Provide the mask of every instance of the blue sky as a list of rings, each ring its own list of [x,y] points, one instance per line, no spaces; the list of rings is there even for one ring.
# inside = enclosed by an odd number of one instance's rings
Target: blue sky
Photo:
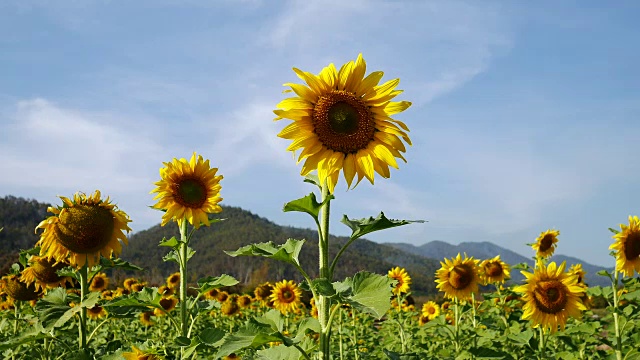
[[[385,70],[384,80],[400,77],[404,93],[397,98],[414,102],[411,108],[395,117],[410,126],[413,144],[399,170],[393,170],[390,180],[377,177],[375,186],[362,182],[355,190],[346,191],[343,179],[338,186],[332,208],[332,233],[347,234],[347,228],[338,222],[343,214],[363,218],[384,211],[390,217],[430,221],[382,232],[368,237],[374,241],[421,243],[439,239],[455,244],[465,241],[490,241],[530,257],[534,253],[525,245],[551,227],[561,231],[558,253],[576,256],[594,264],[613,265],[608,248],[612,240],[607,228],[627,221],[628,215],[638,215],[640,167],[637,156],[640,127],[640,49],[636,46],[640,33],[638,2],[556,1],[525,2],[457,1],[185,1],[1,1],[0,7],[0,197],[9,194],[58,204],[57,196],[100,189],[130,215],[136,232],[160,222],[160,214],[146,207],[154,203],[150,194],[163,161],[197,152],[210,159],[224,177],[222,185],[223,204],[243,207],[280,224],[307,227],[314,225],[303,214],[281,213],[282,204],[313,190],[299,176],[300,168],[285,149],[289,142],[275,136],[286,123],[271,121],[285,82],[300,82],[290,68],[296,67],[315,73],[332,61],[338,66],[362,53],[370,71]]]

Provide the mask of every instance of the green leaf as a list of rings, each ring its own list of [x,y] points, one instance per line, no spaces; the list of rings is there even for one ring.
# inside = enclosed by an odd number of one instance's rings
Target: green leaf
[[[311,285],[317,294],[330,297],[336,294],[336,290],[332,284],[328,279],[324,278],[317,278],[313,280],[312,279]]]
[[[619,234],[620,232],[621,231],[612,228],[608,228],[608,230],[614,234]]]
[[[304,180],[303,181],[317,186],[320,190],[322,189],[322,185],[321,185],[318,177],[317,174],[313,173],[309,173],[311,174],[306,175]]]
[[[312,331],[316,333],[321,333],[321,325],[317,319],[310,317],[308,317],[301,320],[298,326],[297,332],[293,342],[298,343],[304,340],[307,330]]]
[[[206,328],[198,334],[198,336],[201,342],[207,345],[212,346],[219,346],[221,341],[224,337],[226,333],[220,329],[214,328]]]
[[[236,332],[232,334],[228,334],[222,339],[222,343],[215,357],[222,357],[237,352],[242,349],[249,347],[253,347],[253,348],[272,342],[284,342],[285,338],[282,334],[273,331],[272,325],[259,322],[254,319],[250,319],[247,323]]]
[[[285,204],[283,208],[283,212],[289,212],[293,211],[302,212],[306,213],[310,215],[314,218],[317,223],[318,220],[319,212],[322,207],[329,201],[335,197],[332,195],[327,196],[321,204],[317,201],[315,193],[312,192],[308,195],[302,198],[294,200]]]
[[[422,357],[414,353],[409,353],[403,354],[395,352],[385,349],[383,349],[383,351],[389,360],[426,360]]]
[[[225,274],[219,275],[221,276],[215,277],[209,276],[198,280],[199,292],[203,293],[215,288],[215,289],[223,287],[232,286],[237,284],[240,282],[232,276]]]
[[[529,329],[528,329],[524,331],[516,334],[509,334],[508,337],[511,341],[512,340],[515,345],[520,347],[529,345],[529,341],[533,336],[533,332]]]
[[[290,347],[281,344],[276,346],[262,350],[257,351],[257,360],[299,360],[304,358],[301,352],[296,348],[292,346]]]
[[[298,257],[305,240],[299,240],[289,239],[282,245],[275,245],[271,242],[252,244],[242,247],[235,251],[225,251],[225,253],[233,257],[240,256],[260,256],[286,262],[295,265],[296,267],[300,267]]]
[[[400,220],[388,219],[382,211],[376,218],[371,217],[362,219],[349,219],[347,215],[343,215],[342,223],[346,224],[352,230],[351,239],[356,239],[373,232],[385,229],[396,227],[413,223],[423,223],[426,221],[420,220]]]
[[[169,239],[163,238],[163,240],[161,240],[158,246],[165,247],[170,247],[177,250],[180,244],[180,241],[174,236]]]
[[[34,329],[35,330],[28,331],[16,337],[10,336],[8,341],[0,343],[0,351],[2,351],[18,347],[20,345],[34,342],[48,337],[47,335],[43,334],[39,331]]]
[[[191,340],[188,337],[184,336],[179,336],[174,339],[175,344],[180,347],[185,347],[190,345],[191,344]]]
[[[605,270],[601,270],[596,273],[597,275],[609,278],[611,280],[613,280],[611,273],[608,272],[610,271]]]
[[[166,262],[174,262],[178,264],[180,264],[179,255],[177,250],[171,250],[163,257],[163,261]]]
[[[477,348],[470,348],[469,351],[471,353],[475,356],[475,359],[504,359],[510,356],[506,353],[487,347],[481,347]]]
[[[359,272],[352,278],[348,278],[342,282],[337,282],[333,284],[339,296],[340,301],[349,304],[359,311],[368,313],[379,319],[389,310],[392,293],[391,289],[392,281],[388,276],[365,272]]]
[[[104,270],[109,268],[126,270],[135,271],[139,271],[144,269],[130,263],[119,258],[112,259],[108,259],[103,257],[102,256],[100,260],[100,264]]]

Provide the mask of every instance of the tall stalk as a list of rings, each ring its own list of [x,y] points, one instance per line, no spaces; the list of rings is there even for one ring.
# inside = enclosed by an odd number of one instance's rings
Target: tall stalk
[[[323,205],[320,211],[320,225],[318,233],[319,241],[319,276],[330,281],[329,254],[329,229],[330,207],[330,200],[327,199],[330,195],[329,189],[325,181],[322,185],[322,197],[321,202]],[[318,318],[321,326],[320,343],[319,356],[321,360],[330,360],[330,331],[329,327],[330,307],[330,300],[324,295],[320,294],[317,305],[318,309]]]
[[[621,329],[620,331],[618,312],[619,302],[619,298],[617,292],[617,288],[619,277],[619,273],[614,269],[614,275],[612,279],[613,305],[613,313],[614,325],[616,341],[615,352],[617,360],[623,360],[622,352]]]
[[[188,333],[187,285],[187,264],[188,248],[187,225],[187,219],[183,219],[180,225],[180,231],[181,241],[179,249],[180,283],[179,295],[180,305],[181,329],[181,336],[186,337]]]
[[[81,307],[80,315],[79,334],[79,347],[82,351],[87,349],[87,311],[86,307]],[[88,285],[88,268],[86,264],[80,268],[78,273],[80,278],[81,293],[80,297],[81,301],[80,307],[83,303],[87,295]]]

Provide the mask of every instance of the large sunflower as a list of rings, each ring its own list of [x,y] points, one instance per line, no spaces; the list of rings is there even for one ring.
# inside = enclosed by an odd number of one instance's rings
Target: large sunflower
[[[472,293],[478,292],[478,284],[479,280],[478,271],[478,264],[479,260],[474,259],[473,257],[469,258],[465,255],[463,260],[459,252],[456,258],[448,259],[441,263],[441,268],[436,271],[436,278],[437,288],[445,293],[444,296],[451,299],[456,298],[460,300],[470,299]]]
[[[276,283],[269,298],[273,303],[273,307],[285,314],[298,308],[301,304],[301,297],[302,293],[299,287],[291,280],[283,280]]]
[[[479,266],[480,270],[480,277],[484,285],[495,283],[504,283],[504,281],[510,278],[510,270],[509,265],[500,260],[500,255],[496,256],[496,257],[482,261]]]
[[[388,277],[392,279],[397,281],[396,285],[392,290],[393,294],[407,293],[410,289],[411,279],[410,277],[404,268],[396,267],[388,271]]]
[[[361,53],[356,60],[347,63],[338,70],[332,62],[317,75],[294,68],[294,73],[308,85],[289,83],[285,83],[297,96],[283,100],[277,106],[279,110],[273,110],[279,120],[284,118],[294,120],[277,135],[293,141],[286,150],[294,152],[302,150],[298,158],[298,162],[305,160],[300,173],[304,176],[316,169],[321,183],[326,180],[330,193],[334,191],[341,169],[350,188],[355,174],[359,176],[356,185],[365,177],[373,184],[375,171],[384,178],[390,178],[389,166],[398,168],[395,157],[407,162],[401,153],[406,151],[403,141],[410,145],[409,128],[402,122],[390,117],[405,110],[412,104],[407,101],[394,102],[390,100],[403,91],[394,89],[399,83],[399,79],[390,80],[378,86],[384,72],[377,71],[365,76],[366,64]]]
[[[545,266],[540,262],[533,273],[520,271],[526,278],[527,283],[514,288],[515,291],[523,294],[524,305],[522,319],[526,320],[530,319],[535,327],[540,326],[544,329],[548,329],[552,332],[556,331],[558,326],[564,329],[569,316],[579,318],[581,315],[580,311],[586,309],[580,299],[586,288],[577,283],[579,277],[575,274],[571,275],[564,272],[566,265],[565,261],[558,267],[554,261]]]
[[[622,272],[627,277],[632,277],[634,274],[634,270],[640,274],[640,219],[636,216],[629,216],[629,225],[620,224],[621,230],[618,234],[614,235],[615,242],[610,247],[610,249],[615,250],[616,264],[616,271]]]
[[[547,258],[552,256],[554,252],[557,245],[559,233],[561,233],[557,230],[553,230],[549,229],[548,231],[542,232],[538,238],[536,238],[536,242],[532,244],[532,248],[536,251],[536,257],[541,258]]]
[[[121,253],[122,247],[121,243],[129,243],[123,231],[131,231],[127,223],[131,221],[125,212],[117,209],[116,205],[110,203],[109,197],[102,201],[100,191],[96,190],[94,194],[90,196],[80,193],[76,193],[72,200],[66,197],[60,197],[64,204],[56,208],[49,207],[48,211],[54,214],[41,222],[35,229],[44,229],[37,244],[41,248],[40,255],[55,259],[59,262],[67,261],[72,266],[79,268],[85,265],[91,267],[97,264],[102,256],[106,258],[117,257]]]
[[[172,219],[176,220],[180,226],[185,218],[197,229],[203,224],[209,226],[208,214],[221,212],[222,208],[218,204],[222,199],[220,195],[222,175],[216,175],[218,169],[210,167],[209,160],[205,161],[201,155],[196,156],[195,151],[189,161],[183,158],[164,163],[165,167],[160,169],[161,180],[154,184],[158,187],[150,192],[158,194],[153,199],[159,201],[152,207],[166,211],[162,218],[162,227]]]

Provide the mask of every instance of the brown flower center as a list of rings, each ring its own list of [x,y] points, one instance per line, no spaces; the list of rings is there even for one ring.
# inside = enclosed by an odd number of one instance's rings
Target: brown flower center
[[[97,316],[98,315],[100,315],[103,310],[103,309],[101,306],[97,305],[94,306],[90,308],[87,308],[87,312]]]
[[[97,276],[93,278],[92,282],[91,287],[95,289],[102,289],[107,286],[106,285],[104,278],[102,278],[101,276]]]
[[[59,242],[66,248],[71,251],[78,254],[87,254],[96,252],[102,249],[109,243],[113,236],[115,222],[114,217],[110,209],[102,207],[98,205],[76,205],[72,207],[63,209],[59,216],[59,224],[55,227],[56,237]]]
[[[57,275],[56,271],[61,269],[65,267],[65,263],[60,263],[56,265],[53,259],[48,259],[44,258],[35,262],[30,266],[33,268],[36,279],[44,283],[54,283],[60,281],[61,277]]]
[[[503,274],[503,270],[502,265],[498,262],[491,262],[485,266],[485,273],[489,276],[493,278],[498,277]]]
[[[550,280],[546,281],[542,281],[538,282],[534,291],[534,301],[538,310],[548,314],[555,314],[564,310],[568,299],[567,294],[568,290],[562,282],[555,280]]]
[[[168,311],[172,310],[175,306],[174,300],[171,298],[162,298],[159,303],[162,307],[164,310]]]
[[[25,301],[29,301],[34,300],[38,298],[40,294],[36,289],[34,284],[27,285],[15,277],[6,278],[6,284],[4,288],[6,293],[12,298],[16,300]]]
[[[456,265],[451,271],[449,277],[449,282],[452,287],[457,290],[461,290],[464,289],[470,285],[473,279],[473,272],[468,265],[461,264],[463,265]]]
[[[624,253],[627,260],[634,260],[640,256],[640,232],[636,231],[633,231],[628,234],[624,245],[625,247]]]
[[[314,130],[321,142],[329,149],[346,154],[353,153],[365,148],[374,137],[375,129],[375,124],[374,119],[366,104],[352,93],[342,90],[335,90],[330,93],[320,97],[313,111],[313,120]]]
[[[239,310],[239,306],[234,302],[227,301],[222,304],[221,308],[221,312],[226,315],[232,315],[238,312]]]
[[[293,292],[291,290],[287,289],[286,289],[282,291],[281,301],[288,303],[293,302],[291,301],[295,300],[295,296]]]
[[[540,240],[539,251],[542,252],[547,251],[553,245],[553,241],[554,237],[552,234],[547,234]]]
[[[435,314],[436,311],[434,307],[429,307],[427,310],[428,313],[431,314]]]
[[[189,178],[182,178],[173,185],[173,193],[175,201],[184,207],[200,209],[207,199],[207,186],[198,178],[187,177]]]

